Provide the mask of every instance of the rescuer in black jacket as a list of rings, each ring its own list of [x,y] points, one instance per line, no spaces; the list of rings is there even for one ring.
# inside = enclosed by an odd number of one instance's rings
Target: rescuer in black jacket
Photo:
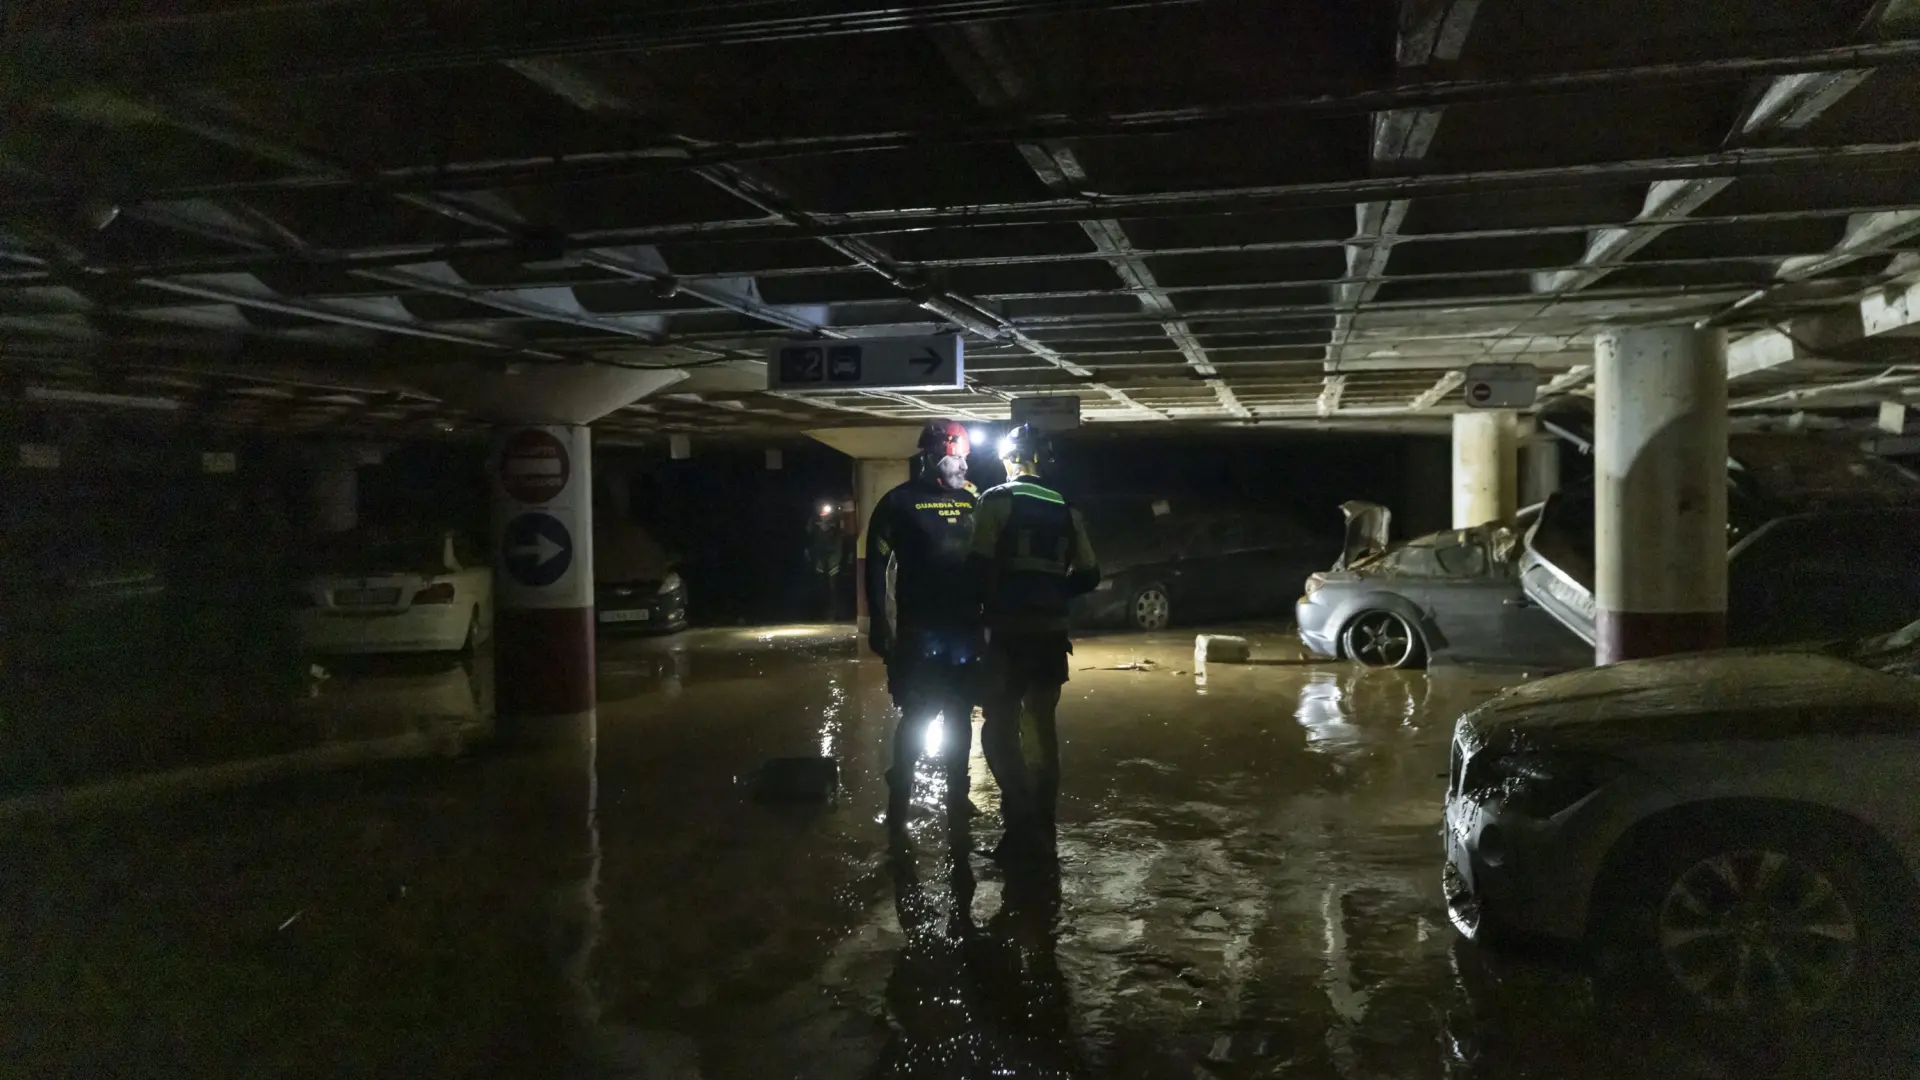
[[[925,743],[929,722],[942,717],[940,750],[950,807],[966,806],[974,682],[982,642],[978,599],[966,575],[975,499],[965,480],[969,442],[966,427],[954,422],[934,422],[921,434],[913,478],[889,491],[874,508],[867,530],[865,577],[870,616],[869,646],[887,662],[889,690],[901,712],[893,744],[888,813],[890,826],[904,826],[916,762]],[[893,622],[888,620],[888,564],[893,566]]]
[[[1023,425],[1003,439],[1000,451],[1009,481],[984,493],[974,520],[970,573],[983,603],[988,640],[985,667],[983,749],[1000,790],[1006,829],[995,857],[1048,856],[1053,851],[1054,819],[1060,775],[1055,715],[1072,647],[1068,632],[1068,606],[1072,598],[1093,589],[1102,577],[1080,513],[1039,477],[1040,449],[1034,434]]]

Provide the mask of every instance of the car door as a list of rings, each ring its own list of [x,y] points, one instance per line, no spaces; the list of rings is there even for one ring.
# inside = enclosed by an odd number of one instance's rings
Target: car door
[[[1510,577],[1494,574],[1483,532],[1476,530],[1462,530],[1437,538],[1432,551],[1438,572],[1424,583],[1424,605],[1439,640],[1431,643],[1439,651],[1459,660],[1499,661],[1507,658],[1514,643],[1508,640],[1507,626],[1520,590]]]

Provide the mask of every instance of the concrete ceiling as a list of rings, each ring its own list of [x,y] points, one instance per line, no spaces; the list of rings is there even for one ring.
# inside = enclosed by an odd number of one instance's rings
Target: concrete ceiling
[[[422,369],[584,364],[684,368],[687,377],[599,422],[611,437],[686,432],[740,437],[937,415],[999,420],[1021,393],[1077,393],[1091,421],[1410,427],[1462,408],[1459,368],[1480,359],[1534,362],[1552,395],[1588,385],[1594,336],[1607,325],[1712,319],[1731,331],[1736,409],[1853,411],[1920,391],[1920,291],[1920,0],[1610,0],[1545,6],[1525,0],[952,0],[906,8],[863,3],[657,4],[393,5],[375,0],[136,0],[87,7],[23,0],[0,41],[7,126],[0,134],[0,388],[9,397],[84,408],[155,397],[216,422],[360,434],[446,434],[473,423]],[[760,390],[767,344],[796,336],[852,337],[953,330],[967,335],[969,388],[957,392],[774,396]]]

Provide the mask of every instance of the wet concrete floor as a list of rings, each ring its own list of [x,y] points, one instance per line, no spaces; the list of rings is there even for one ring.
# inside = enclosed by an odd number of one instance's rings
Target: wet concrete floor
[[[1456,938],[1438,894],[1440,797],[1453,717],[1526,674],[1458,669],[1403,673],[1306,660],[1285,632],[1255,630],[1255,662],[1195,670],[1191,633],[1082,641],[1059,713],[1064,767],[1059,872],[1007,872],[972,852],[998,834],[997,799],[974,738],[971,822],[949,822],[933,771],[922,775],[908,852],[889,855],[881,814],[890,715],[881,665],[858,654],[849,627],[718,629],[602,643],[598,717],[508,749],[367,768],[133,813],[14,823],[1,838],[0,1076],[763,1077],[1576,1077],[1914,1074],[1911,1043],[1883,1033],[1798,1045],[1770,1033],[1708,1039],[1598,996],[1578,968],[1556,959],[1488,956]],[[449,664],[430,671],[378,666],[335,675],[342,715],[487,708],[481,671]],[[750,798],[756,768],[774,756],[835,756],[842,790],[831,806],[769,806]],[[1834,1055],[1866,1047],[1866,1064]]]

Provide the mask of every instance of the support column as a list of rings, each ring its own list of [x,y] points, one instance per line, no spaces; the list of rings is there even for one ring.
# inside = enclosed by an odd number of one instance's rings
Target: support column
[[[870,600],[866,591],[867,540],[866,533],[873,509],[886,493],[908,479],[910,465],[904,460],[882,459],[860,459],[855,461],[855,477],[857,520],[856,558],[855,562],[857,605],[857,628],[863,635],[871,626]],[[876,614],[883,619],[889,617],[884,608],[885,596],[878,599],[882,609]]]
[[[1468,528],[1492,521],[1511,520],[1517,508],[1517,415],[1511,410],[1478,410],[1455,414],[1453,432],[1453,528]]]
[[[914,454],[921,428],[914,426],[873,426],[869,427],[819,429],[808,431],[809,436],[853,458],[855,466],[855,498],[858,516],[855,525],[858,530],[855,562],[858,628],[864,634],[870,626],[869,599],[865,593],[866,529],[873,509],[884,494],[908,478],[908,459]]]
[[[493,480],[493,547],[495,554],[495,650],[497,706],[503,720],[517,722],[573,716],[593,710],[596,690],[593,612],[592,485],[589,430],[583,425],[516,425],[497,428],[490,467]]]
[[[1597,342],[1595,401],[1596,661],[1602,663],[1722,646],[1726,640],[1727,542],[1726,534],[1727,364],[1724,332],[1686,327],[1660,327],[1607,332]]]
[[[1549,434],[1537,433],[1526,442],[1521,480],[1520,505],[1533,505],[1544,501],[1560,488],[1561,443]]]

